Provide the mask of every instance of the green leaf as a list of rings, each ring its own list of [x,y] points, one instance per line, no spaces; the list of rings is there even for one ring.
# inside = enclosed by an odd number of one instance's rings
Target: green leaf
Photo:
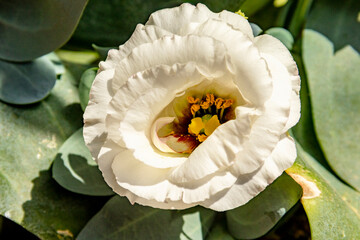
[[[265,234],[274,227],[279,220],[298,202],[302,194],[301,187],[285,173],[284,173],[270,185],[261,193],[251,200],[248,203],[233,210],[226,212],[227,222],[230,233],[236,238],[245,239],[251,239],[259,237]]]
[[[333,44],[321,34],[311,30],[305,30],[303,40],[303,58],[311,96],[311,101],[315,130],[325,156],[333,170],[344,180],[355,188],[360,190],[360,162],[356,160],[360,158],[360,135],[358,134],[360,130],[360,86],[359,82],[360,72],[360,56],[355,50],[348,46],[340,50],[334,55]]]
[[[292,50],[294,42],[294,38],[293,37],[289,31],[283,28],[278,27],[274,27],[265,31],[265,33],[270,35],[278,39],[290,50]]]
[[[79,91],[80,105],[81,103],[82,110],[85,110],[89,100],[89,95],[91,87],[96,75],[98,69],[97,67],[95,68],[91,68],[87,70],[82,74],[79,85]]]
[[[345,0],[347,1],[335,0],[331,1],[325,0],[315,0],[312,9],[307,20],[306,28],[312,29],[317,31],[323,34],[331,40],[334,44],[336,50],[341,48],[349,44],[354,47],[358,51],[360,51],[360,43],[359,39],[360,33],[360,20],[359,16],[360,6],[360,0]]]
[[[47,99],[37,104],[25,107],[14,107],[0,102],[0,134],[1,138],[0,151],[0,214],[16,222],[42,239],[55,239],[75,236],[95,212],[103,205],[104,199],[73,194],[59,186],[52,178],[49,169],[60,145],[76,130],[82,126],[82,113],[79,103],[77,88],[63,75]]]
[[[4,61],[0,60],[0,100],[13,104],[29,104],[37,102],[45,98],[54,86],[56,81],[56,75],[54,66],[50,60],[46,57],[41,57],[31,62],[23,63],[17,63]]]
[[[77,131],[69,138],[65,142],[61,147],[53,163],[52,172],[53,178],[63,187],[76,193],[95,196],[108,196],[114,194],[105,182],[96,163],[92,158],[91,154],[83,141],[82,128]]]
[[[206,240],[234,240],[234,239],[229,233],[226,228],[222,224],[218,223],[216,223],[216,224],[211,230],[209,233],[208,238],[207,236]]]
[[[72,0],[62,1],[32,0],[28,1],[16,0],[10,1],[0,1],[0,30],[1,34],[0,43],[0,58],[12,61],[29,61],[54,50],[58,48],[62,45],[69,39],[75,28],[83,10],[88,0],[70,1]]]
[[[89,240],[94,239],[98,240],[111,239],[130,239],[134,240],[139,239],[155,240],[160,239],[203,239],[206,235],[215,215],[213,211],[199,207],[189,209],[180,211],[176,210],[164,210],[136,205],[131,205],[126,198],[118,196],[113,196],[105,205],[101,211],[92,218],[80,233],[77,239],[80,240],[84,239]]]
[[[309,220],[311,231],[311,236],[313,240],[333,239],[360,239],[360,193],[356,191],[344,184],[331,174],[320,164],[302,149],[300,145],[297,144],[298,158],[294,165],[286,171],[292,177],[303,187],[304,194],[301,200]]]
[[[124,0],[112,0],[110,4],[104,4],[104,2],[100,0],[91,0],[88,4],[85,10],[77,28],[72,38],[72,43],[81,45],[86,44],[90,46],[94,44],[101,46],[118,46],[126,41],[131,35],[137,24],[141,23],[144,24],[153,12],[160,9],[178,6],[186,1],[181,0],[136,0],[132,1]],[[225,9],[235,12],[239,9],[241,4],[245,0],[226,0],[220,1],[208,0],[196,1],[192,0],[185,2],[196,3],[201,2],[207,5],[212,11],[221,11]]]

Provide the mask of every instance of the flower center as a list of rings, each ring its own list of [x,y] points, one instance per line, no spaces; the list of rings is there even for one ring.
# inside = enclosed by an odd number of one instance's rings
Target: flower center
[[[225,109],[230,108],[234,101],[232,99],[228,99],[218,98],[213,95],[215,94],[207,93],[203,99],[195,98],[191,96],[188,97],[187,100],[190,105],[190,109],[192,116],[191,122],[188,126],[188,133],[196,137],[196,138],[200,143],[206,140],[206,139],[221,123],[225,122],[224,115]]]
[[[188,96],[186,99],[186,104],[175,119],[170,123],[168,123],[158,129],[156,133],[158,138],[174,152],[179,153],[191,153],[196,147],[207,139],[215,130],[219,126],[229,120],[234,118],[233,104],[234,100],[219,97],[212,93],[207,93],[204,95],[199,97],[193,96]]]

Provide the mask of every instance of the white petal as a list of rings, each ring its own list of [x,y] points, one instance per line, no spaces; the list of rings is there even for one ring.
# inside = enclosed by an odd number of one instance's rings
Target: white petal
[[[120,88],[122,84],[130,78],[130,77],[138,72],[143,71],[149,68],[164,64],[170,66],[177,63],[182,63],[195,62],[200,70],[205,75],[213,75],[215,78],[217,74],[223,75],[223,71],[229,71],[228,67],[227,52],[223,43],[209,37],[203,37],[191,35],[185,37],[175,36],[165,36],[151,43],[143,44],[133,49],[129,55],[119,63],[115,71],[114,79],[112,81],[112,88],[115,91]]]
[[[282,172],[293,164],[296,158],[296,150],[294,142],[290,136],[282,135],[281,139],[276,146],[270,157],[266,160],[263,166],[255,173],[239,177],[237,181],[230,190],[224,190],[208,200],[207,200],[200,204],[205,207],[210,208],[216,211],[224,211],[232,209],[245,204],[262,191],[278,177],[282,174]]]
[[[224,21],[233,27],[233,28],[238,30],[245,34],[246,36],[252,40],[254,37],[252,29],[249,23],[244,17],[229,11],[223,10],[223,11],[219,13],[219,18],[223,21]]]
[[[99,71],[92,85],[89,98],[90,98],[88,105],[85,110],[84,115],[84,126],[83,133],[85,142],[88,147],[94,158],[99,154],[100,148],[106,139],[107,135],[105,128],[105,120],[107,108],[110,101],[111,100],[110,91],[108,87],[108,82],[113,78],[114,72],[113,68],[105,71]]]
[[[272,80],[268,70],[268,66],[251,40],[246,34],[236,29],[228,23],[213,19],[209,19],[209,20],[200,25],[194,34],[205,36],[210,36],[224,43],[230,56],[237,77],[236,82],[243,96],[252,103],[258,106],[262,106],[266,100],[270,98],[272,91]]]
[[[281,41],[277,39],[276,38],[266,34],[265,34],[257,36],[254,40],[254,43],[261,53],[265,53],[271,55],[277,59],[279,61],[286,67],[291,77],[292,76],[298,76],[298,69],[296,64],[290,53],[287,48],[283,45]]]
[[[145,25],[155,25],[160,27],[174,34],[180,35],[182,34],[184,35],[190,33],[183,29],[193,29],[188,26],[194,23],[202,23],[210,17],[214,17],[217,15],[210,11],[206,6],[202,4],[198,4],[196,7],[187,3],[185,3],[180,6],[173,8],[163,9],[155,12],[150,15],[149,19]]]
[[[230,187],[235,183],[236,179],[230,172],[219,172],[200,181],[192,182],[185,184],[178,184],[170,182],[167,177],[171,169],[164,169],[154,168],[143,163],[135,159],[131,151],[127,150],[118,154],[113,162],[112,167],[114,173],[118,184],[122,187],[127,189],[136,195],[142,198],[159,202],[176,201],[182,201],[187,204],[197,203],[205,200],[218,192]]]
[[[269,35],[264,34],[256,37],[254,42],[259,49],[261,53],[265,53],[271,55],[279,60],[288,70],[292,84],[292,88],[291,107],[289,119],[285,127],[283,132],[285,132],[297,123],[300,117],[300,100],[299,96],[300,86],[300,79],[297,66],[295,62],[287,48],[277,39]]]
[[[104,143],[101,149],[99,155],[98,165],[106,182],[113,190],[113,191],[122,196],[126,196],[132,204],[137,203],[143,205],[150,206],[163,209],[182,209],[189,208],[196,205],[198,204],[187,204],[182,201],[170,201],[160,202],[143,198],[136,195],[126,189],[121,187],[116,181],[115,176],[111,167],[116,156],[121,152],[125,150],[119,146],[115,143],[109,140]],[[128,171],[132,172],[133,170]]]
[[[251,173],[260,167],[268,156],[269,156],[277,144],[289,117],[291,104],[290,103],[292,87],[289,79],[289,75],[286,69],[278,60],[271,56],[263,54],[263,56],[266,60],[272,75],[273,81],[273,91],[271,99],[265,103],[264,112],[260,117],[256,119],[251,128],[249,139],[243,146],[243,150],[238,152],[236,161],[232,167],[232,171],[235,171],[237,175]]]

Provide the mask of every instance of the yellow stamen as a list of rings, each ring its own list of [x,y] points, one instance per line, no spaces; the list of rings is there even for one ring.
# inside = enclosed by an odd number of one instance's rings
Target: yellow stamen
[[[213,132],[217,127],[221,125],[220,123],[217,115],[213,115],[211,119],[210,120],[206,122],[204,129],[205,134],[208,136],[213,133]]]
[[[236,12],[235,13],[245,18],[246,19],[248,19],[248,17],[246,17],[245,13],[243,13],[240,9]]]
[[[204,129],[205,126],[202,120],[202,118],[198,117],[191,119],[191,122],[188,127],[188,131],[190,134],[199,135],[200,131],[203,129]]]
[[[211,94],[207,93],[206,96],[206,101],[210,103],[210,106],[214,104],[215,100],[215,98],[213,94]]]
[[[197,136],[197,140],[200,142],[202,142],[206,140],[207,136],[205,134],[201,134]]]
[[[208,109],[210,107],[210,103],[207,101],[202,101],[200,104],[201,108],[204,109]]]
[[[215,101],[215,105],[217,109],[220,109],[222,105],[225,100],[221,98],[217,98]]]
[[[222,108],[224,109],[229,107],[233,104],[234,100],[230,99],[229,99],[225,100],[225,101],[221,107]]]
[[[195,114],[199,109],[200,111],[200,105],[198,104],[193,104],[190,109],[193,116],[195,116]]]
[[[194,104],[199,102],[201,100],[199,98],[195,98],[191,96],[190,96],[186,98],[188,99],[187,100],[190,104]]]

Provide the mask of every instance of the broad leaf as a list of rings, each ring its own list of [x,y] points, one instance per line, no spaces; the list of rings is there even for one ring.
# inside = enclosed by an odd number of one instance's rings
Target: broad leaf
[[[92,218],[78,236],[78,240],[87,239],[85,240],[124,239],[140,240],[145,239],[149,240],[168,239],[190,239],[198,240],[204,239],[216,213],[208,209],[197,207],[182,211],[174,210],[164,210],[136,205],[131,205],[125,197],[115,196],[108,201],[100,212]]]
[[[83,110],[85,110],[89,100],[89,97],[90,89],[95,78],[98,68],[91,68],[87,70],[82,74],[79,85],[79,91],[80,103]]]
[[[251,239],[259,237],[265,234],[274,227],[279,220],[298,202],[302,194],[301,187],[285,173],[284,173],[270,185],[261,193],[251,200],[248,203],[233,210],[226,212],[228,228],[230,232],[234,237],[242,239]]]
[[[289,169],[286,172],[302,186],[304,194],[301,200],[309,220],[311,231],[312,240],[333,239],[360,239],[360,193],[354,190],[341,182],[331,174],[320,164],[308,154],[298,144],[298,158],[294,165]]]
[[[218,223],[210,230],[208,237],[207,236],[206,240],[234,240],[234,239],[229,233],[226,228],[222,224]]]
[[[307,20],[306,28],[312,29],[317,31],[323,34],[327,37],[334,43],[335,49],[339,49],[349,44],[353,46],[358,51],[360,51],[360,43],[359,39],[360,33],[359,21],[360,1],[358,0],[345,0],[347,1],[335,0],[330,1],[328,0],[315,0],[312,9]]]
[[[66,0],[55,0],[51,1],[45,0],[30,0],[26,1],[20,0],[16,0],[6,1],[4,0],[0,2],[0,58],[12,61],[28,61],[34,59],[58,48],[62,45],[69,39],[75,28],[83,10],[88,0],[80,0],[76,1]]]
[[[113,191],[106,184],[96,163],[92,158],[91,154],[83,141],[82,128],[77,131],[69,138],[65,142],[60,148],[53,165],[52,170],[53,177],[60,185],[68,190],[81,194],[99,196],[105,196],[112,195]]]
[[[13,104],[29,104],[37,102],[46,97],[54,86],[56,81],[56,75],[54,66],[50,60],[46,57],[41,57],[31,62],[23,63],[17,63],[4,61],[0,60],[0,100]]]
[[[103,199],[78,195],[72,193],[64,189],[53,180],[49,169],[59,147],[73,132],[82,126],[82,113],[79,103],[77,88],[70,84],[70,80],[66,79],[63,74],[62,79],[58,81],[55,87],[46,100],[28,107],[13,107],[0,102],[0,134],[1,138],[0,151],[0,213],[43,239],[55,239],[75,236],[92,215],[103,205]]]
[[[305,30],[303,40],[303,58],[310,91],[312,111],[315,129],[319,142],[328,161],[333,170],[343,179],[357,189],[360,190],[360,162],[356,160],[360,158],[360,135],[358,134],[360,130],[360,86],[359,82],[360,70],[360,56],[355,50],[348,46],[340,50],[334,55],[334,51],[333,46],[330,41],[320,34],[311,30]]]

